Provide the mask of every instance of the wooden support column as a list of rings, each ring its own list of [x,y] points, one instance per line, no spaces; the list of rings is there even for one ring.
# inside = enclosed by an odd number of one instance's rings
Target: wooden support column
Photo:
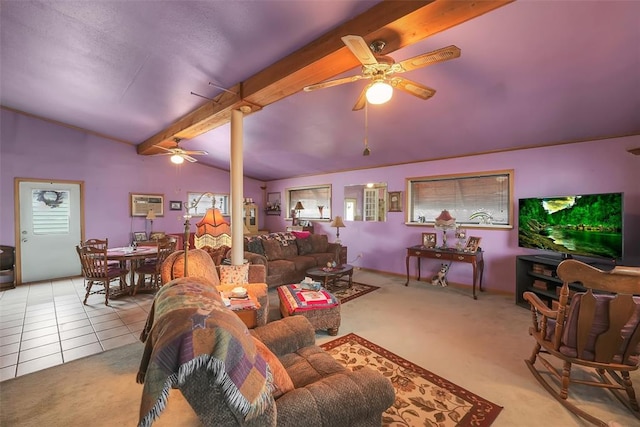
[[[230,152],[231,212],[231,236],[232,240],[231,261],[231,265],[243,265],[244,253],[243,230],[244,230],[243,205],[243,116],[252,110],[248,107],[240,107],[242,108],[232,110],[230,123],[231,131]]]

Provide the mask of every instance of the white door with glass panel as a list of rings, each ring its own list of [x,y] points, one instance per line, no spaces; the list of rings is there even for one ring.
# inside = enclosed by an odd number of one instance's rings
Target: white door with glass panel
[[[20,181],[19,186],[19,203],[20,211],[19,220],[20,240],[16,246],[19,251],[21,263],[21,282],[24,283],[79,275],[81,271],[79,260],[75,248],[81,240],[81,234],[80,183],[60,183],[50,182]]]
[[[364,221],[378,221],[378,190],[365,188],[364,191]]]

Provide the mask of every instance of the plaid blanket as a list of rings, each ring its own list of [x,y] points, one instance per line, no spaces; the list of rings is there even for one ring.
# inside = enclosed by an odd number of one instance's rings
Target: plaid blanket
[[[231,311],[225,307],[216,289],[203,278],[178,278],[164,285],[157,293],[144,330],[141,335],[141,340],[146,343],[137,378],[138,383],[144,383],[140,412],[139,426],[150,426],[165,408],[170,388],[184,386],[192,373],[203,369],[209,372],[215,384],[220,387],[230,408],[241,413],[247,421],[262,413],[271,400],[272,376],[265,361],[257,352],[252,339],[244,323]]]

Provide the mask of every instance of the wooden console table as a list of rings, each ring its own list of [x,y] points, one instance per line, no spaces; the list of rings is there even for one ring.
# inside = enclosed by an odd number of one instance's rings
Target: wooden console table
[[[473,267],[473,298],[477,300],[476,289],[476,283],[479,283],[479,290],[482,291],[482,279],[484,267],[483,252],[479,247],[477,252],[467,252],[435,248],[428,248],[418,245],[407,248],[406,263],[407,280],[404,286],[408,286],[410,276],[409,271],[410,257],[416,257],[418,270],[417,280],[420,281],[421,261],[422,258],[437,259],[444,261],[470,263]]]

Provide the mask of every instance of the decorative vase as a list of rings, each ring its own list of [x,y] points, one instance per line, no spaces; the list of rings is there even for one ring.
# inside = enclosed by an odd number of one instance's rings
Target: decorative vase
[[[323,210],[324,206],[318,206],[319,213],[320,215],[320,219],[324,218],[323,217]]]

